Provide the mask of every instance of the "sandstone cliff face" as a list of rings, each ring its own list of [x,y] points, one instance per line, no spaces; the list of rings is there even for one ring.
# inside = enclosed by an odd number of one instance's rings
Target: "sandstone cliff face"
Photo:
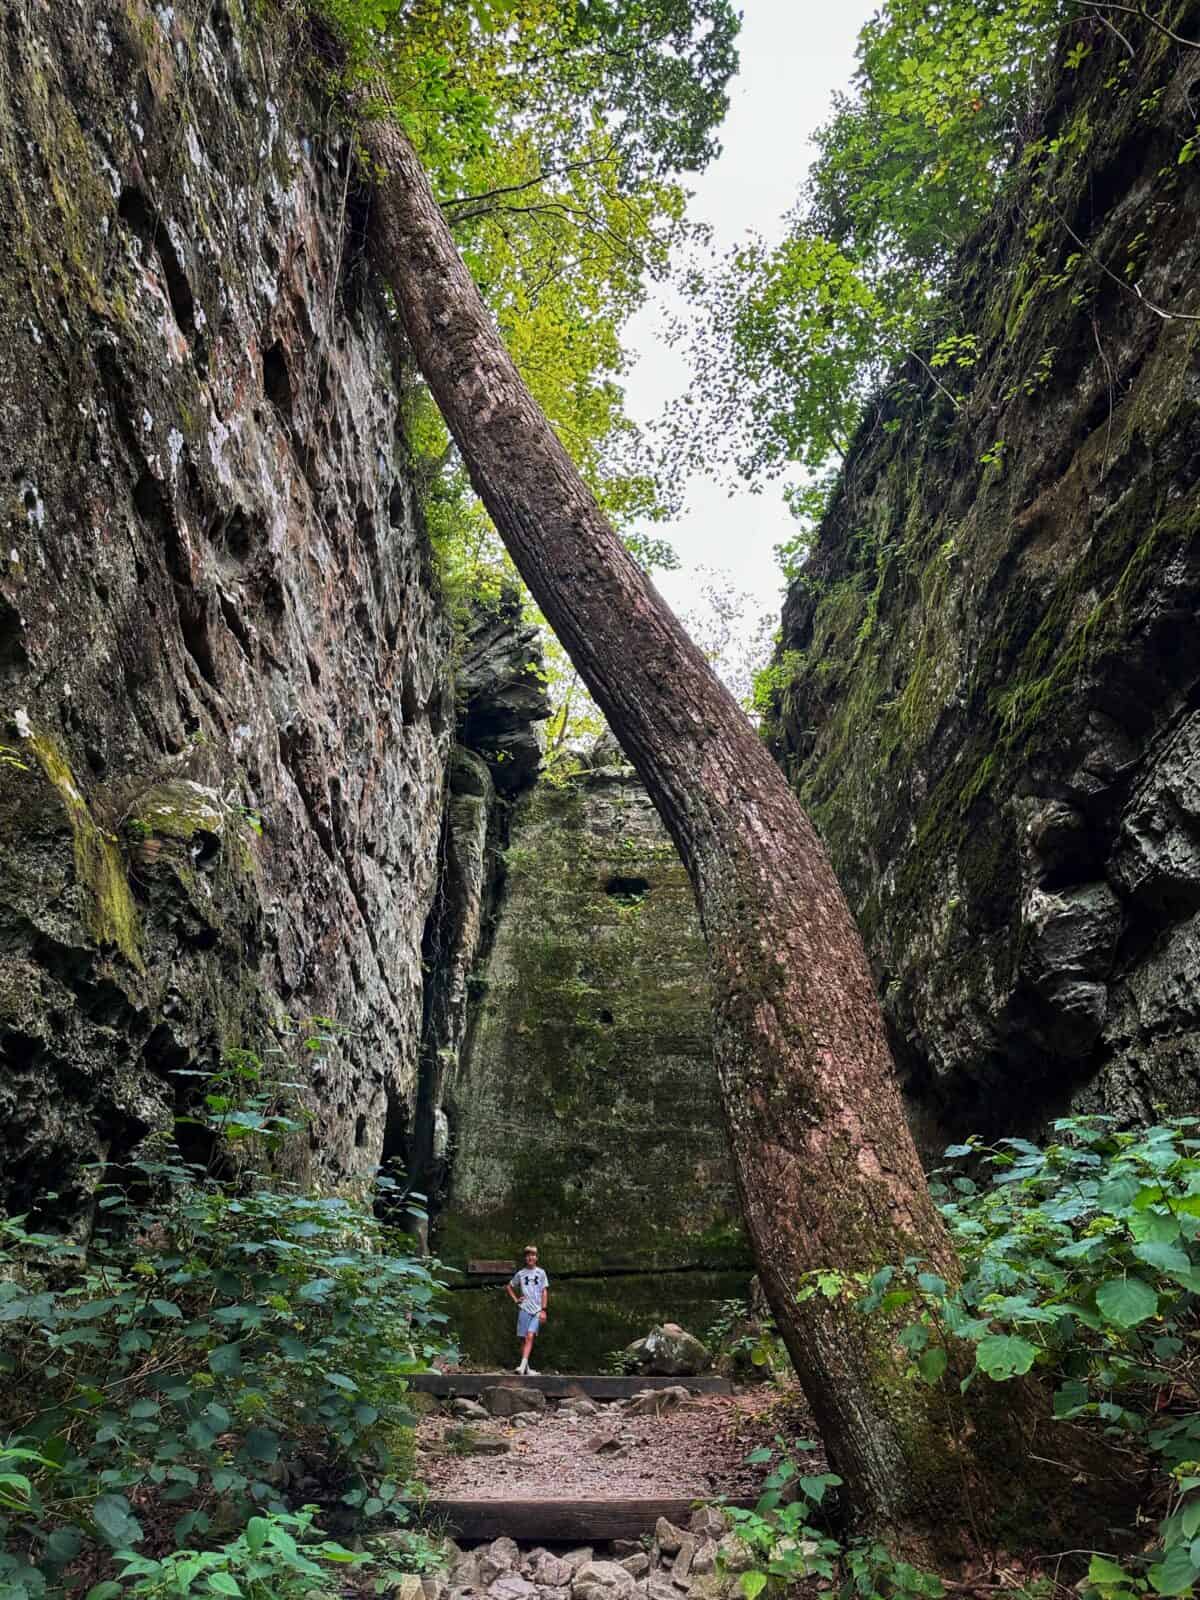
[[[506,881],[490,951],[476,969],[474,1013],[461,1057],[445,1074],[450,1166],[448,1204],[436,1221],[434,1242],[440,1256],[461,1269],[473,1259],[512,1260],[529,1237],[536,1240],[555,1284],[550,1361],[581,1370],[665,1318],[703,1331],[722,1298],[746,1293],[745,1257],[712,1057],[706,953],[685,869],[631,768],[602,767],[580,774],[564,787],[540,786],[516,805],[506,856]],[[453,1296],[468,1347],[476,1359],[508,1357],[512,1321],[494,1291]]]
[[[78,1200],[88,1159],[119,1155],[172,1114],[182,1069],[213,1067],[228,1046],[277,1044],[270,1071],[306,1080],[316,1113],[310,1141],[315,1176],[341,1182],[366,1173],[382,1155],[389,1111],[403,1125],[414,1090],[422,1009],[422,935],[433,894],[452,713],[445,625],[405,465],[400,410],[405,379],[387,317],[346,244],[349,147],[297,80],[298,42],[253,28],[235,4],[15,0],[6,10],[0,56],[0,214],[7,243],[0,272],[0,497],[5,525],[0,580],[0,1191],[20,1209],[50,1188]],[[334,1018],[336,1041],[310,1061],[296,1038],[314,1014]]]
[[[1200,585],[1200,320],[1200,191],[1197,166],[1179,157],[1192,131],[1200,56],[1149,30],[1136,33],[1137,62],[1099,28],[1043,129],[1053,151],[964,255],[956,309],[978,345],[953,407],[914,364],[888,391],[864,425],[805,575],[788,596],[772,739],[821,828],[871,951],[900,1061],[915,1096],[957,1128],[1011,1131],[1073,1105],[1147,1117],[1157,1101],[1193,1109],[1200,1084],[1200,667],[1196,628]]]

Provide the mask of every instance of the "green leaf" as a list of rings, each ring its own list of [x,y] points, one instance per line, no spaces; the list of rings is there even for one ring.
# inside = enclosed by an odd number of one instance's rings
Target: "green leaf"
[[[1162,1271],[1177,1272],[1185,1272],[1191,1270],[1192,1264],[1188,1254],[1176,1245],[1151,1240],[1137,1243],[1133,1247],[1132,1253],[1139,1260]]]
[[[1183,1546],[1177,1546],[1166,1554],[1163,1560],[1150,1567],[1148,1577],[1157,1593],[1164,1596],[1175,1596],[1184,1594],[1195,1584],[1197,1575],[1188,1549]]]
[[[242,1592],[237,1583],[228,1573],[218,1571],[207,1574],[207,1582],[212,1590],[223,1595],[234,1597],[234,1600],[241,1600]]]
[[[1037,1354],[1037,1347],[1018,1336],[1001,1334],[992,1334],[981,1340],[976,1349],[977,1366],[995,1381],[1005,1381],[1030,1370]]]
[[[118,1583],[111,1580],[106,1580],[92,1586],[85,1595],[84,1600],[118,1600],[122,1593],[122,1586]]]
[[[182,1320],[182,1311],[175,1303],[162,1299],[152,1299],[149,1305],[163,1317],[172,1320]]]
[[[245,1448],[251,1459],[266,1463],[274,1462],[278,1458],[280,1441],[277,1434],[265,1427],[257,1426],[249,1428],[245,1437]]]
[[[742,1573],[739,1580],[741,1589],[746,1600],[756,1600],[766,1586],[768,1581],[766,1573],[758,1570],[751,1570]]]
[[[258,1517],[252,1517],[246,1525],[245,1535],[248,1548],[256,1555],[264,1548],[269,1530],[270,1525],[266,1518]]]
[[[1132,1215],[1128,1220],[1129,1229],[1137,1241],[1146,1243],[1174,1244],[1180,1239],[1180,1224],[1174,1216],[1153,1211],[1145,1211]]]
[[[73,1560],[79,1553],[82,1547],[82,1534],[78,1528],[72,1526],[56,1528],[49,1536],[46,1542],[46,1554],[54,1564],[64,1564]]]
[[[947,1350],[941,1346],[933,1346],[924,1352],[917,1364],[921,1377],[928,1383],[932,1385],[937,1383],[945,1373],[948,1363]]]
[[[1079,1379],[1067,1379],[1054,1394],[1054,1416],[1061,1418],[1069,1416],[1089,1401],[1090,1393],[1087,1383]]]
[[[130,1505],[125,1496],[117,1494],[106,1494],[99,1497],[92,1506],[92,1516],[103,1537],[115,1548],[124,1548],[140,1541],[144,1536],[141,1526],[131,1513]]]
[[[241,1346],[240,1341],[216,1346],[208,1355],[208,1365],[212,1373],[219,1376],[235,1376],[242,1371]]]
[[[1133,1327],[1155,1314],[1158,1308],[1158,1294],[1146,1283],[1137,1276],[1106,1280],[1096,1291],[1096,1302],[1100,1311],[1109,1322],[1121,1328]]]
[[[1099,1585],[1132,1584],[1134,1579],[1117,1564],[1097,1554],[1092,1554],[1088,1571],[1088,1581]]]

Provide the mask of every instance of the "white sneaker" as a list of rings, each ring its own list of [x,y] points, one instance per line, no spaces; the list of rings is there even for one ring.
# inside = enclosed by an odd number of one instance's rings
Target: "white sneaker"
[[[527,1370],[525,1363],[521,1362],[514,1370],[515,1375],[524,1375]]]
[[[525,1375],[530,1376],[535,1376],[540,1375],[536,1370],[526,1365],[523,1370]]]

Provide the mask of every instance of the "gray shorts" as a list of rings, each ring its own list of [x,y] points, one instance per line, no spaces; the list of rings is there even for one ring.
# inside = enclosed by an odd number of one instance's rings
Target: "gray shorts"
[[[540,1311],[529,1312],[519,1308],[517,1318],[517,1337],[523,1338],[532,1333],[536,1335],[540,1328]]]

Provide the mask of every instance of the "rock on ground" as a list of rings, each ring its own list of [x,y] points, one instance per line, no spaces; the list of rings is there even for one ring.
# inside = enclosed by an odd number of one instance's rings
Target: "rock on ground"
[[[644,1338],[630,1345],[623,1354],[627,1370],[649,1375],[686,1376],[699,1374],[711,1366],[711,1354],[701,1341],[675,1323],[667,1323],[652,1329]]]

